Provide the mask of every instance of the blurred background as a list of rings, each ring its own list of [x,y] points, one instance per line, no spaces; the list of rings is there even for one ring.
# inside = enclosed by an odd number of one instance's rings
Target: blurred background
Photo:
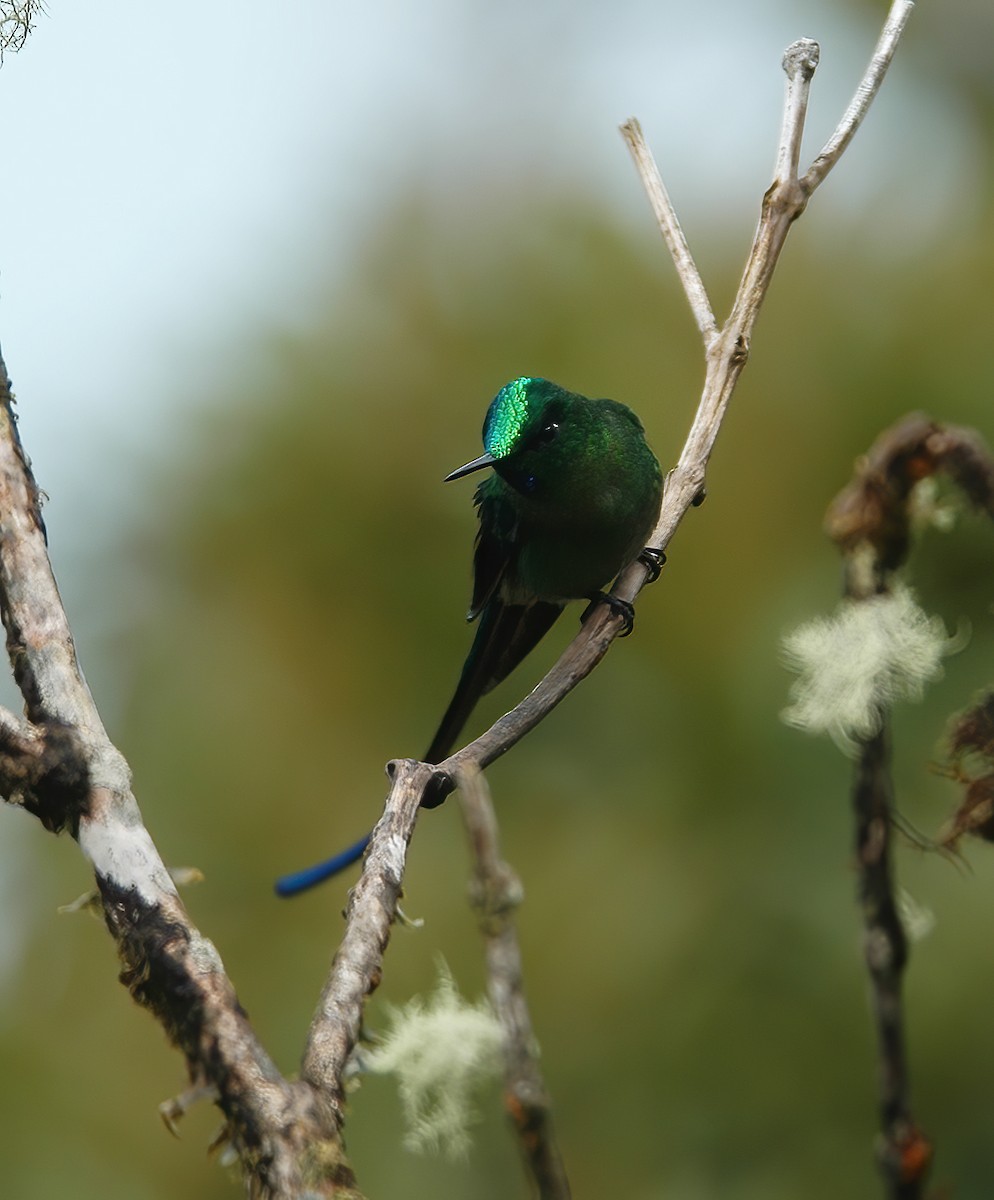
[[[665,467],[675,461],[703,379],[697,335],[616,126],[632,113],[641,118],[721,316],[729,306],[772,167],[782,99],[781,51],[800,35],[821,42],[804,155],[810,159],[834,127],[866,63],[887,5],[817,1],[504,3],[202,4],[188,27],[170,7],[52,4],[24,51],[2,66],[6,213],[0,237],[0,339],[19,399],[21,433],[45,493],[52,554],[87,675],[113,738],[130,760],[144,817],[167,863],[201,867],[207,881],[185,895],[195,921],[216,942],[257,1030],[283,1069],[292,1073],[341,927],[348,877],[289,904],[272,896],[272,879],[358,836],[380,812],[386,759],[421,752],[450,694],[472,633],[463,626],[473,534],[472,482],[440,485],[447,471],[477,454],[484,409],[504,381],[527,372],[633,405]],[[708,502],[680,527],[662,580],[640,597],[638,631],[491,775],[506,854],[526,886],[519,924],[532,1009],[574,1196],[743,1200],[874,1196],[875,1075],[850,859],[849,764],[835,748],[786,729],[781,635],[836,603],[840,568],[820,529],[825,507],[880,429],[914,408],[993,436],[990,284],[994,278],[994,10],[983,0],[920,6],[867,124],[791,235],[710,470]],[[217,1112],[194,1109],[174,1142],[156,1108],[185,1085],[182,1061],[117,983],[114,947],[98,921],[55,913],[91,884],[77,848],[11,809],[0,811],[0,1143],[7,1196],[145,1200],[237,1196],[238,1183],[206,1155]],[[992,960],[986,916],[994,899],[992,852],[968,846],[963,866],[903,845],[898,876],[936,926],[915,949],[906,986],[913,1103],[938,1152],[933,1179],[965,1200],[991,1195]],[[924,537],[911,574],[924,606],[970,637],[922,706],[896,714],[896,771],[902,812],[932,834],[958,798],[931,768],[945,721],[992,677],[991,529],[965,514],[951,534]],[[482,991],[481,946],[466,900],[468,863],[456,804],[425,815],[412,846],[404,906],[425,928],[396,930],[368,1023],[433,985],[440,953],[468,997]],[[527,1195],[495,1085],[483,1093],[474,1152],[460,1165],[408,1153],[393,1082],[371,1078],[352,1099],[347,1146],[368,1195],[496,1200]],[[533,685],[574,631],[579,607],[473,718],[475,733]]]

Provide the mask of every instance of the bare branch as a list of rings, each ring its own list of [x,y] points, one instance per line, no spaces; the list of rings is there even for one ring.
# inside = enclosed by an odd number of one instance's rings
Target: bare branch
[[[654,158],[646,142],[639,122],[633,116],[620,127],[638,170],[660,229],[672,257],[706,349],[719,331],[706,290]]]
[[[330,1101],[336,1122],[341,1125],[344,1096],[343,1081],[348,1060],[360,1037],[364,1001],[378,986],[383,958],[397,912],[408,844],[416,821],[423,792],[433,773],[432,768],[409,760],[397,760],[388,766],[393,781],[382,818],[373,831],[359,882],[351,892],[346,917],[346,931],[337,952],[312,1023],[302,1065],[302,1078],[323,1092]]]
[[[507,863],[500,859],[496,819],[485,779],[479,769],[471,767],[460,773],[458,781],[464,819],[474,861],[474,878],[471,893],[485,940],[489,996],[503,1031],[505,1070],[505,1106],[518,1135],[523,1157],[542,1200],[569,1200],[571,1193],[552,1125],[550,1103],[538,1064],[537,1049],[524,993],[521,957],[512,914],[522,897],[521,883]]]
[[[785,52],[782,63],[788,81],[784,108],[784,112],[775,173],[775,182],[780,185],[794,185],[797,181],[801,146],[811,82],[819,61],[820,49],[817,43],[809,39],[800,39],[791,45]]]
[[[881,85],[914,5],[914,0],[894,0],[869,65],[841,121],[801,181],[808,195],[812,194],[839,160],[862,122]]]

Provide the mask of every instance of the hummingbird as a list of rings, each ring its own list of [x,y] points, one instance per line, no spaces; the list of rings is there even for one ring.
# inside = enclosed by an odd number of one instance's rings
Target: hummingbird
[[[473,590],[467,621],[480,621],[457,686],[423,761],[435,766],[448,756],[478,700],[504,679],[538,643],[572,599],[607,602],[624,616],[627,635],[633,624],[633,606],[600,590],[637,557],[656,579],[663,561],[661,552],[645,546],[660,511],[663,478],[659,463],[646,441],[642,424],[631,408],[611,399],[590,399],[542,378],[521,376],[502,387],[489,406],[483,426],[483,454],[448,474],[445,483],[491,468],[473,497],[480,523],[475,545]],[[314,867],[279,878],[275,890],[282,896],[295,895],[348,867],[365,853],[370,834],[348,848]],[[437,807],[452,788],[428,788],[422,806]]]

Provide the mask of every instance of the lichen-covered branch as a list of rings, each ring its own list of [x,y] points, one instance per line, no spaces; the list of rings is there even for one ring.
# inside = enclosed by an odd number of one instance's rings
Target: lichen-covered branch
[[[852,791],[857,889],[863,921],[864,952],[875,1028],[880,1126],[878,1157],[890,1200],[915,1200],[923,1194],[932,1148],[912,1117],[903,1012],[903,978],[908,959],[908,942],[901,920],[892,865],[892,848],[896,811],[891,773],[890,710],[897,699],[920,699],[925,684],[938,676],[942,656],[953,648],[939,619],[925,615],[899,574],[910,552],[918,486],[940,474],[955,483],[975,509],[994,517],[994,456],[974,430],[939,424],[915,412],[886,429],[858,461],[853,478],[828,507],[825,528],[844,557],[844,600],[835,616],[810,623],[784,640],[789,662],[800,672],[785,719],[798,727],[830,733],[853,751],[856,761]],[[987,774],[976,778],[962,770],[961,759],[985,752],[994,741],[987,702],[983,701],[957,721],[950,738],[950,773],[970,786],[945,841],[952,846],[964,832],[985,835],[991,789]]]
[[[852,789],[858,894],[863,920],[863,941],[876,1035],[880,1131],[878,1159],[890,1200],[920,1200],[932,1155],[931,1145],[916,1123],[911,1112],[902,986],[909,948],[899,913],[891,862],[895,808],[891,774],[888,706],[880,702],[873,731],[856,739],[857,758]],[[859,607],[878,603],[894,591],[895,573],[907,559],[911,542],[912,492],[924,479],[942,472],[953,480],[976,506],[994,514],[994,460],[974,431],[939,425],[920,414],[911,414],[883,432],[858,465],[854,479],[833,501],[826,518],[826,528],[845,558],[845,598]]]
[[[27,723],[6,712],[0,714],[0,786],[5,799],[25,805],[51,830],[68,829],[92,865],[106,923],[119,949],[122,980],[138,1003],[150,1011],[185,1057],[192,1083],[210,1089],[227,1121],[227,1137],[241,1157],[252,1197],[297,1197],[306,1183],[313,1195],[351,1196],[352,1175],[327,1107],[307,1085],[285,1081],[255,1036],[214,947],[193,925],[143,823],[131,786],[129,767],[109,739],[78,666],[71,634],[48,557],[38,491],[19,439],[6,369],[0,358],[0,609],[15,677],[25,699]]]

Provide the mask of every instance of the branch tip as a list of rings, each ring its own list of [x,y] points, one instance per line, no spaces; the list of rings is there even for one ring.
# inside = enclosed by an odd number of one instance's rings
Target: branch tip
[[[799,77],[807,82],[811,80],[819,63],[820,55],[820,46],[816,41],[806,38],[801,38],[793,43],[785,50],[782,61],[782,66],[789,79]]]
[[[808,196],[818,187],[843,154],[863,120],[884,79],[905,26],[914,6],[913,0],[894,0],[869,63],[849,105],[835,130],[801,181]]]

